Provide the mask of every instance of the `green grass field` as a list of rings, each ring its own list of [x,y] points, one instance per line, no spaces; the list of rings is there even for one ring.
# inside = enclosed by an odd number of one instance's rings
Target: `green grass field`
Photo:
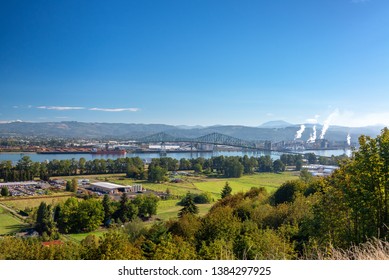
[[[109,230],[105,229],[98,229],[98,230],[91,232],[87,233],[71,234],[70,234],[66,236],[75,241],[80,242],[84,239],[89,235],[95,235],[97,237],[101,237]]]
[[[110,181],[113,183],[124,185],[142,184],[142,185],[145,189],[154,191],[159,192],[166,192],[167,189],[169,189],[171,194],[173,195],[182,196],[186,194],[188,192],[196,193],[200,193],[202,192],[198,189],[197,189],[193,182],[194,179],[186,179],[179,183],[167,182],[156,184],[158,183],[151,183],[146,181],[142,181],[129,179],[122,179],[117,178],[117,179]]]
[[[178,200],[162,200],[164,201],[159,201],[158,206],[156,218],[158,218],[162,220],[168,220],[172,218],[177,218],[178,213],[183,207],[176,204],[180,201]],[[197,205],[199,209],[199,214],[200,216],[204,216],[209,210],[212,206],[214,204],[197,204]]]
[[[276,190],[281,184],[289,180],[293,180],[298,179],[298,175],[294,173],[290,172],[285,172],[280,174],[270,173],[258,173],[251,175],[247,175],[240,178],[228,178],[212,179],[208,179],[202,182],[195,182],[194,184],[196,188],[202,191],[211,193],[215,199],[219,199],[221,191],[225,185],[226,182],[228,181],[232,189],[232,193],[245,192],[249,190],[253,187],[265,187],[268,192],[272,192]]]
[[[72,196],[57,197],[59,196],[49,196],[51,197],[31,198],[19,199],[15,200],[3,201],[2,203],[7,206],[15,210],[25,210],[26,208],[30,208],[39,207],[39,206],[41,202],[45,202],[48,204],[54,204],[54,205],[64,201],[71,197]]]
[[[22,222],[18,219],[14,217],[11,214],[7,213],[0,205],[0,235],[10,234],[21,231],[23,229],[27,227],[27,225]]]

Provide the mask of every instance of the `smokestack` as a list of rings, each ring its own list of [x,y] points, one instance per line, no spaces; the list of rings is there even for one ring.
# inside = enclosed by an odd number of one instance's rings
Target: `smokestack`
[[[348,133],[347,138],[347,142],[348,146],[351,146],[351,138],[350,133]]]
[[[305,130],[305,125],[301,125],[300,128],[301,129],[297,131],[295,137],[295,139],[293,140],[300,139],[302,136],[302,134]]]
[[[316,125],[314,125],[313,128],[313,132],[310,136],[310,137],[307,141],[307,143],[314,143],[316,140],[317,136]]]
[[[329,116],[324,122],[322,130],[320,137],[320,139],[324,139],[324,137],[328,129],[333,118],[337,115],[338,115],[338,110],[337,108],[334,112],[329,115]]]

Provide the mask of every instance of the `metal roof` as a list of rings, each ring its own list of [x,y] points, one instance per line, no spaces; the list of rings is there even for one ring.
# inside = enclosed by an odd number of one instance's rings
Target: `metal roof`
[[[111,183],[105,182],[94,182],[96,183],[91,183],[92,186],[96,186],[108,189],[113,189],[124,188],[128,188],[131,186],[125,186]]]

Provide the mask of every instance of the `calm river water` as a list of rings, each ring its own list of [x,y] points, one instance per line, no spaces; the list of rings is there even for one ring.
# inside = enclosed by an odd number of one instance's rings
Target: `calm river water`
[[[114,159],[121,157],[140,157],[141,159],[150,160],[153,158],[158,158],[160,157],[159,153],[128,153],[125,155],[106,155],[84,154],[48,154],[26,153],[0,153],[0,161],[10,160],[15,163],[19,160],[24,156],[29,156],[33,162],[37,162],[50,161],[54,159],[60,160],[73,159],[78,160],[83,157],[87,160],[102,159]],[[201,157],[206,158],[210,158],[214,156],[242,156],[246,155],[250,157],[252,156],[257,157],[264,155],[270,155],[273,160],[279,158],[279,154],[258,152],[233,152],[221,151],[219,152],[198,152],[172,153],[168,153],[167,156],[173,158],[178,159],[184,158],[189,159]],[[329,156],[334,155],[336,156],[344,154],[351,155],[351,150],[309,150],[308,152],[312,152],[320,156]]]

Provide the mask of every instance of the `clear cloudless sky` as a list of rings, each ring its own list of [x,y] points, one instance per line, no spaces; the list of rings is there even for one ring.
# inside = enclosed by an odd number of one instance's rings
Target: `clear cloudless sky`
[[[389,125],[389,0],[379,0],[164,0],[90,1],[68,0],[13,0],[0,2],[0,122],[18,120],[37,122],[50,121],[120,122],[129,123],[155,123],[197,125],[236,124],[255,126],[270,120],[284,120],[292,123],[321,122],[329,121],[333,124],[356,126],[380,124]]]

